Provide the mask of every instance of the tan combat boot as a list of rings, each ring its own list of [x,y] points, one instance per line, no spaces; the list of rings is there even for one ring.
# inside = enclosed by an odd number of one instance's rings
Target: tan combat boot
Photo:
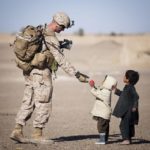
[[[14,140],[18,142],[22,142],[23,137],[24,139],[23,132],[23,126],[20,124],[16,124],[16,125],[10,136],[11,139]]]
[[[34,128],[32,136],[33,139],[38,140],[42,138],[42,128],[41,128],[35,127],[37,128]]]
[[[39,144],[37,143],[42,144],[51,144],[55,142],[49,139],[44,138],[42,135],[42,129],[44,128],[39,128],[37,127],[35,128],[34,129],[32,136],[31,142],[34,143],[35,143]]]

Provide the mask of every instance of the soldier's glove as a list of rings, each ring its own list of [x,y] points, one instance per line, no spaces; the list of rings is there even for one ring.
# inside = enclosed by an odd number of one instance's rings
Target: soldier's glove
[[[77,79],[81,82],[83,82],[87,83],[89,78],[88,76],[79,72],[78,71],[75,75]]]

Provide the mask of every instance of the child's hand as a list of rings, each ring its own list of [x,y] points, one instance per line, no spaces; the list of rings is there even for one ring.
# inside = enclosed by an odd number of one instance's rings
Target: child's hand
[[[112,90],[114,90],[114,92],[117,88],[117,84],[112,86]]]
[[[90,86],[93,87],[95,86],[95,84],[94,80],[90,80],[89,83]]]

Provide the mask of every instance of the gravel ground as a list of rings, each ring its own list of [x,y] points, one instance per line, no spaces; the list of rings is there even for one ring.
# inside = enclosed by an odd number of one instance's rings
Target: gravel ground
[[[150,122],[150,110],[149,112],[150,105],[149,101],[150,93],[150,72],[141,70],[140,73],[140,80],[136,87],[138,92],[140,96],[140,121],[138,126],[136,126],[136,135],[133,139],[133,144],[128,146],[124,146],[120,145],[121,137],[119,129],[119,124],[120,120],[112,116],[110,124],[110,130],[109,143],[106,145],[95,145],[95,143],[98,138],[98,134],[96,128],[96,122],[92,120],[90,112],[94,102],[94,97],[89,93],[90,87],[86,84],[80,83],[75,79],[62,74],[61,70],[58,74],[58,79],[54,81],[53,108],[53,112],[47,125],[44,131],[44,135],[49,138],[54,140],[56,142],[50,145],[32,144],[20,144],[13,141],[9,138],[9,136],[15,124],[15,117],[18,110],[20,106],[24,88],[23,78],[20,70],[15,67],[14,63],[11,62],[12,54],[8,55],[6,54],[10,52],[9,46],[1,44],[0,47],[1,54],[0,59],[0,113],[0,150],[67,150],[96,150],[100,149],[119,150],[123,148],[123,150],[146,150],[150,149],[150,130],[149,126]],[[122,81],[123,73],[121,69],[116,73],[110,69],[104,71],[100,74],[96,73],[92,77],[97,83],[102,81],[104,77],[106,72],[111,72],[111,74],[115,76],[119,82],[118,87],[123,88],[124,85]],[[32,117],[28,122],[24,129],[24,135],[30,138],[30,133],[32,133],[32,120],[34,117],[34,113]],[[118,97],[113,94],[112,103],[113,109]]]

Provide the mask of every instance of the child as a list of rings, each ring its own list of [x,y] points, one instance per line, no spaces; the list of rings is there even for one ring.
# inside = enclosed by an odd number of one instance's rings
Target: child
[[[99,141],[94,144],[106,144],[108,140],[109,132],[109,125],[111,114],[111,95],[112,91],[116,85],[117,83],[116,79],[111,76],[109,76],[107,75],[104,80],[101,87],[97,88],[96,89],[95,84],[93,80],[90,80],[89,83],[91,87],[92,87],[91,92],[96,98],[96,100],[93,108],[91,112],[93,116],[93,120],[94,118],[97,122],[97,128],[100,135]]]
[[[137,124],[138,124],[138,101],[139,97],[134,86],[138,81],[139,80],[139,76],[138,72],[137,72],[133,70],[127,70],[126,72],[123,80],[125,84],[123,91],[121,91],[118,89],[115,90],[115,94],[119,96],[119,99],[114,109],[113,114],[115,116],[121,118],[120,127],[121,134],[123,139],[123,142],[120,144],[129,144],[131,143],[131,139],[135,134],[135,130],[134,125]]]

